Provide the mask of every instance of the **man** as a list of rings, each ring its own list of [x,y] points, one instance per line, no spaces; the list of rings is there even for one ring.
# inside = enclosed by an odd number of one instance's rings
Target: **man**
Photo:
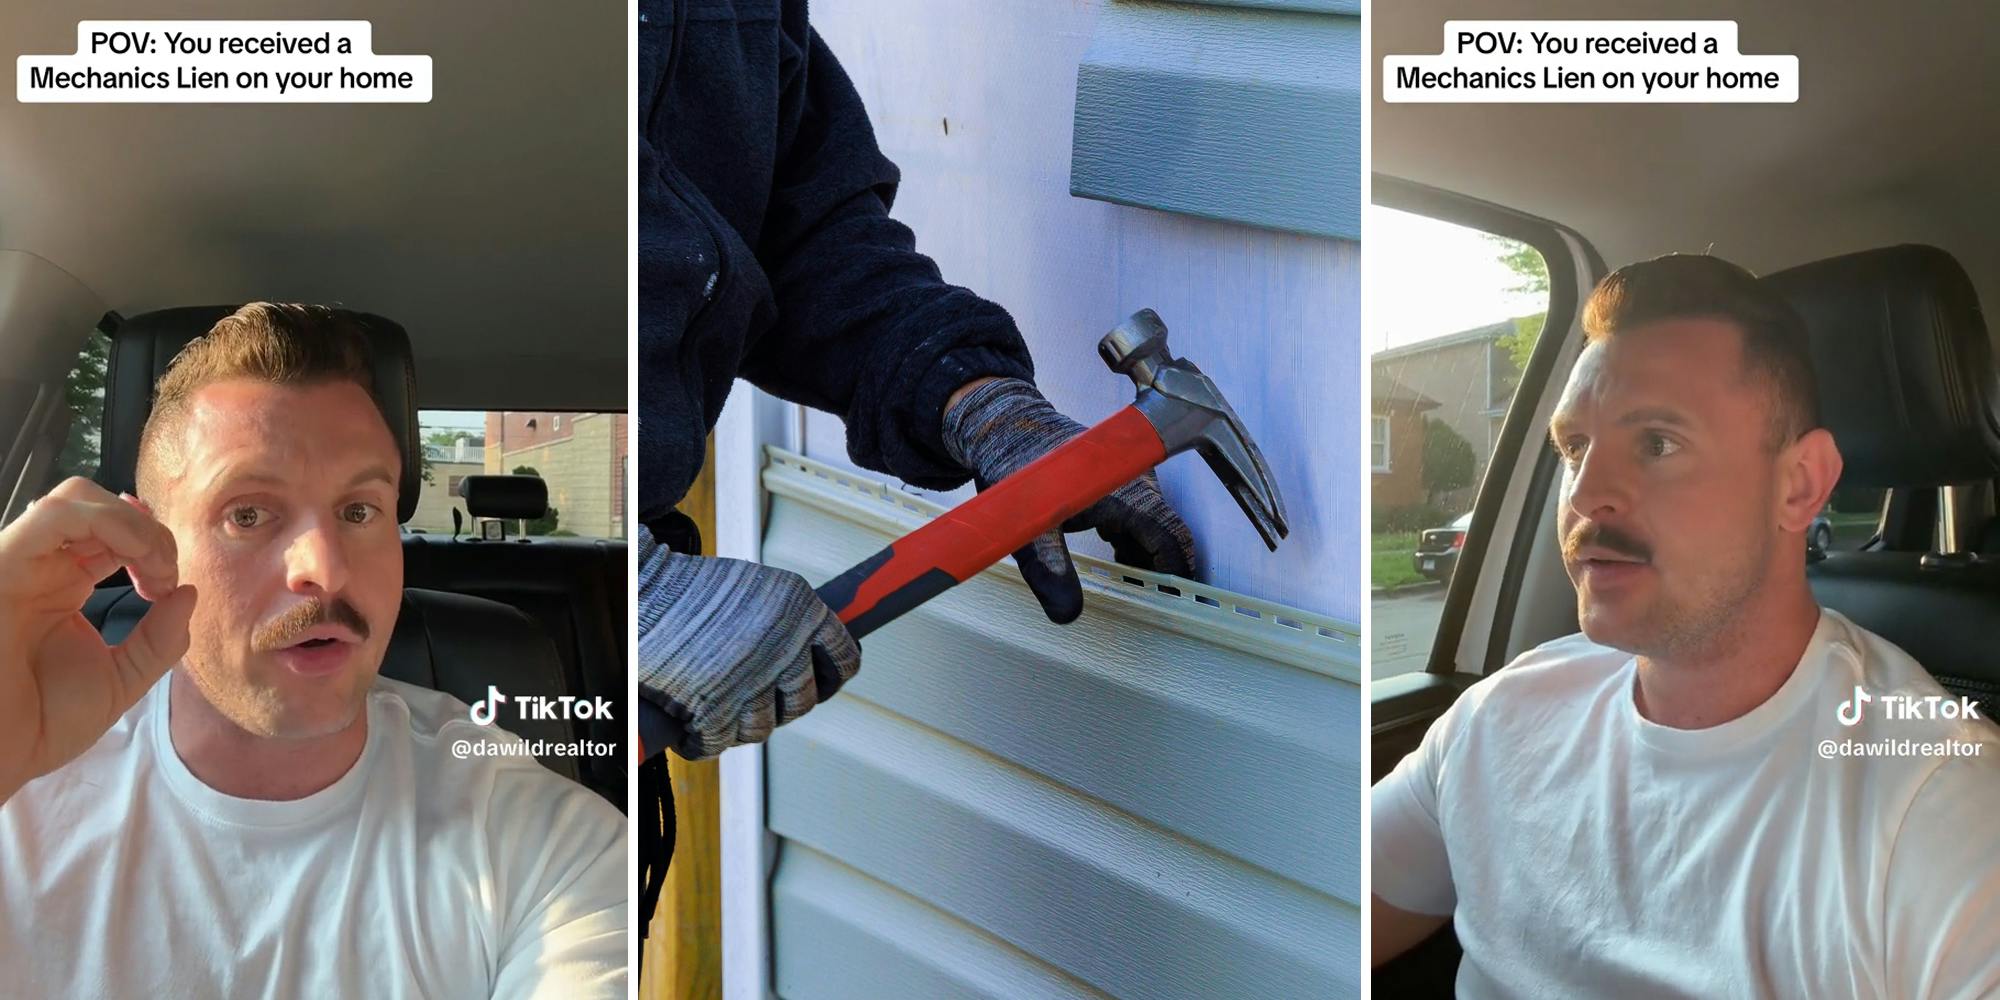
[[[842,415],[855,462],[925,488],[950,489],[972,479],[983,489],[1082,431],[1039,396],[1024,341],[1004,309],[942,279],[934,262],[916,251],[911,231],[888,216],[899,174],[876,146],[866,110],[833,54],[808,24],[804,1],[690,4],[679,0],[640,0],[639,53],[639,517],[639,693],[658,710],[648,744],[694,760],[761,739],[830,696],[859,666],[859,649],[842,624],[798,575],[745,561],[701,558],[687,521],[673,513],[703,464],[704,442],[738,376],[789,399]],[[1194,574],[1193,540],[1149,473],[1065,524],[1067,530],[1095,529],[1112,542],[1120,560],[1183,576]],[[1023,575],[1053,622],[1069,622],[1081,612],[1081,588],[1060,534],[1051,533],[1016,555]],[[655,763],[649,785],[666,788]]]
[[[159,382],[137,460],[138,497],[112,496],[84,479],[69,479],[0,532],[0,930],[1,992],[27,996],[624,996],[627,919],[623,818],[597,796],[522,756],[452,756],[451,743],[513,743],[513,736],[472,723],[461,701],[376,675],[402,601],[402,554],[396,518],[401,453],[372,393],[366,337],[346,315],[326,308],[252,303],[182,351]],[[95,582],[122,565],[152,608],[126,642],[109,649],[78,613]]]
[[[1803,324],[1783,300],[1747,272],[1711,256],[1670,256],[1625,267],[1601,282],[1583,311],[1587,341],[1549,426],[1563,463],[1557,526],[1583,632],[1532,650],[1460,698],[1372,794],[1373,961],[1383,963],[1451,919],[1464,950],[1457,986],[1461,996],[1699,996],[1984,997],[2000,993],[2000,857],[1988,832],[2000,815],[2000,734],[1986,721],[1842,716],[1857,691],[1957,702],[1901,650],[1815,603],[1805,576],[1806,532],[1841,474],[1841,454],[1822,425]],[[1884,740],[1955,741],[1979,756],[1825,757],[1821,746]]]

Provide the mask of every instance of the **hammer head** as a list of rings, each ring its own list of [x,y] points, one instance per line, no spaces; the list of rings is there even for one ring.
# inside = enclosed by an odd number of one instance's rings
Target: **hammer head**
[[[1139,389],[1135,405],[1158,432],[1169,456],[1192,448],[1197,450],[1233,496],[1271,549],[1289,532],[1282,498],[1258,447],[1213,382],[1191,362],[1173,357],[1168,349],[1166,327],[1155,312],[1143,308],[1107,334],[1099,343],[1099,353],[1113,370],[1129,376]]]

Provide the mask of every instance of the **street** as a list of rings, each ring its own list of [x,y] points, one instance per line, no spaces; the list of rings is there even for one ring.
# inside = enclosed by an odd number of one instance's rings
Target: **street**
[[[1422,670],[1426,664],[1441,616],[1446,587],[1437,585],[1372,599],[1370,603],[1371,647],[1372,656],[1370,676],[1375,679]]]

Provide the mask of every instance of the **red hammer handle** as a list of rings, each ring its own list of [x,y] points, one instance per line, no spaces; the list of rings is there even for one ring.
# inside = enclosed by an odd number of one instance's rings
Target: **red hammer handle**
[[[1129,406],[911,533],[816,590],[857,639],[1005,557],[1166,460],[1166,449],[1157,431],[1137,407]]]

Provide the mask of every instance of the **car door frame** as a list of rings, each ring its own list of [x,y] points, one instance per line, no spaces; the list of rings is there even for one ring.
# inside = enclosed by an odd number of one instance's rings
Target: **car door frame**
[[[1549,390],[1558,372],[1566,372],[1581,344],[1577,323],[1583,292],[1606,271],[1601,258],[1588,241],[1567,227],[1481,200],[1377,173],[1372,179],[1372,203],[1516,240],[1537,249],[1548,265],[1550,284],[1546,324],[1513,395],[1474,503],[1471,526],[1446,591],[1445,603],[1424,671],[1371,681],[1371,770],[1376,781],[1420,741],[1423,731],[1473,682],[1504,664],[1527,563],[1555,476],[1554,451],[1538,445],[1552,400]]]
[[[1577,322],[1584,288],[1592,287],[1605,270],[1601,257],[1585,239],[1566,227],[1477,199],[1378,174],[1372,178],[1372,203],[1514,239],[1537,249],[1547,263],[1550,285],[1545,324],[1511,400],[1474,502],[1471,522],[1446,597],[1424,671],[1370,681],[1370,781],[1378,781],[1417,746],[1434,721],[1472,684],[1503,665],[1510,655],[1523,584],[1545,515],[1557,465],[1554,449],[1537,445],[1555,401],[1550,389],[1558,372],[1567,373],[1582,345]],[[1450,997],[1460,952],[1450,922],[1424,942],[1371,972],[1371,984],[1381,995]]]

